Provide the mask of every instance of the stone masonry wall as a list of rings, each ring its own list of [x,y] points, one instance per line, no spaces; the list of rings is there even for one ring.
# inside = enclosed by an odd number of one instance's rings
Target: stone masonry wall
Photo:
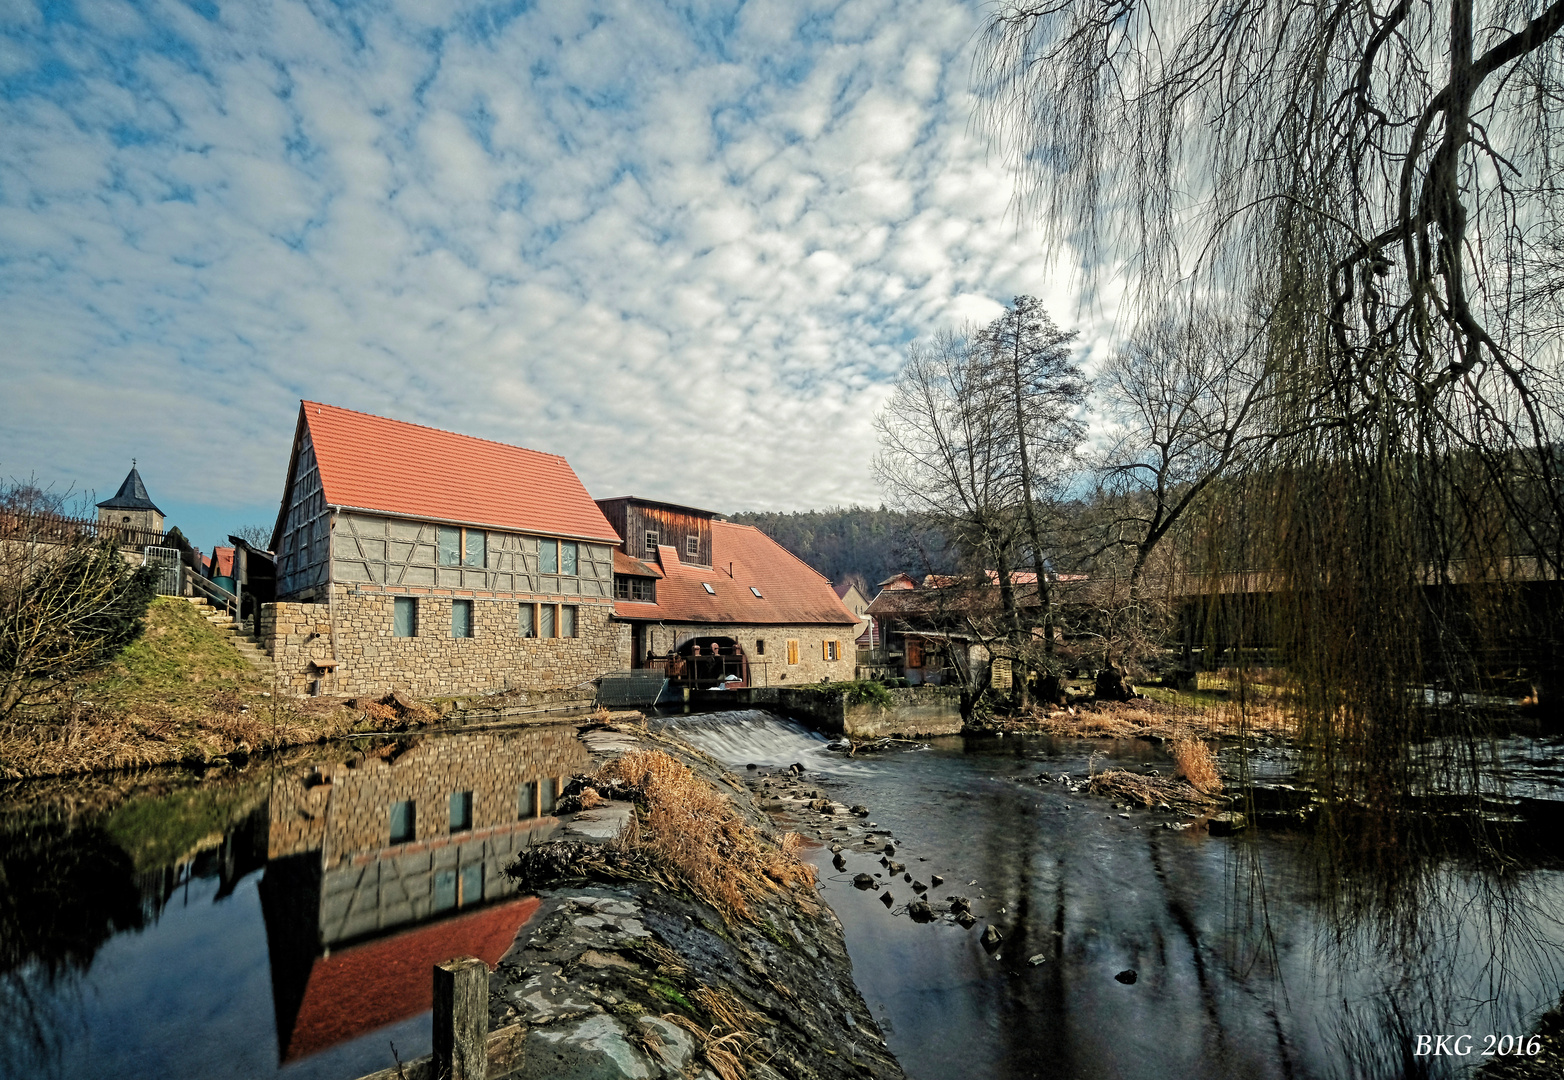
[[[629,665],[629,627],[611,620],[611,604],[572,597],[577,608],[577,638],[524,638],[520,632],[519,603],[513,599],[473,596],[473,637],[452,637],[452,596],[418,596],[416,635],[396,638],[393,633],[394,596],[362,593],[345,585],[335,587],[337,670],[328,674],[312,663],[331,660],[332,612],[327,604],[279,603],[262,607],[260,634],[263,647],[271,653],[281,690],[297,694],[309,693],[311,680],[320,679],[322,692],[347,695],[378,694],[397,689],[424,698],[490,693],[511,689],[556,690],[571,687]]]
[[[663,655],[694,638],[727,637],[739,643],[750,661],[750,685],[761,686],[808,682],[852,680],[855,670],[855,651],[852,625],[765,625],[708,625],[674,624],[647,627],[648,643],[656,654]],[[788,664],[787,642],[790,638],[799,642],[798,664]],[[827,641],[839,642],[836,661],[825,661],[823,645]],[[764,654],[757,646],[764,641]]]

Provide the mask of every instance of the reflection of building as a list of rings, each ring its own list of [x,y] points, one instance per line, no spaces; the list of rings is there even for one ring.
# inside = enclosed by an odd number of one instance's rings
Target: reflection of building
[[[711,512],[632,497],[598,500],[606,519],[626,539],[614,559],[616,618],[633,626],[631,645],[634,667],[665,666],[676,685],[741,687],[851,679],[857,618],[844,608],[826,579],[757,529],[720,520]]]
[[[289,1061],[429,1008],[429,965],[466,953],[496,963],[537,904],[515,899],[515,888],[501,872],[521,848],[548,838],[559,825],[552,808],[562,781],[585,768],[588,758],[573,729],[550,727],[503,733],[460,735],[394,745],[350,763],[317,768],[274,790],[270,803],[267,870],[260,887],[271,958],[280,1058]]]

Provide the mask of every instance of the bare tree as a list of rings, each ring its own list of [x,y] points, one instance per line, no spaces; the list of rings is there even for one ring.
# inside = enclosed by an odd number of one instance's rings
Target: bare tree
[[[57,503],[34,485],[12,484],[0,494],[0,513],[7,515],[5,535],[0,538],[0,719],[10,716],[18,706],[38,702],[53,692],[62,680],[108,661],[140,634],[141,618],[155,591],[154,570],[130,567],[110,541],[100,541],[80,531],[61,531]]]
[[[1055,496],[1064,488],[1066,473],[1086,432],[1077,414],[1086,397],[1087,382],[1073,360],[1070,346],[1079,334],[1059,329],[1034,297],[1016,296],[1007,310],[979,333],[976,343],[995,388],[992,396],[1006,398],[1010,427],[1008,438],[1013,447],[1018,498],[1033,568],[1037,601],[1043,624],[1045,652],[1053,651],[1053,604],[1038,502]]]

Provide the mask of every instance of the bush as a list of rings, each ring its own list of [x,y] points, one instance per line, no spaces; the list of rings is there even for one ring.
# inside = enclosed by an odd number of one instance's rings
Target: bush
[[[1175,766],[1172,776],[1186,778],[1192,786],[1202,793],[1213,794],[1221,791],[1223,786],[1215,757],[1207,743],[1197,738],[1189,737],[1176,740],[1173,747]]]
[[[140,635],[146,611],[156,593],[156,571],[151,567],[130,568],[113,545],[78,537],[58,545],[13,540],[0,549],[0,719],[7,716],[20,705],[44,697],[58,682],[102,665],[113,659]]]
[[[894,707],[895,702],[886,687],[879,682],[870,680],[858,680],[818,684],[808,688],[824,693],[846,693],[846,702],[849,706],[864,705],[874,705],[884,708]]]

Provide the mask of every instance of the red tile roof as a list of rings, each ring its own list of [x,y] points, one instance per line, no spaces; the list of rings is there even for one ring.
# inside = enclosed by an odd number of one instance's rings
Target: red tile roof
[[[300,406],[311,437],[327,502],[331,505],[501,529],[619,543],[619,538],[563,457],[304,400]]]
[[[654,565],[633,557],[616,548],[613,553],[613,573],[622,575],[661,578],[665,575]]]
[[[215,547],[212,556],[212,576],[232,577],[235,552],[234,547]]]
[[[661,546],[658,551],[664,577],[656,585],[657,603],[619,601],[614,608],[621,618],[752,625],[796,624],[856,625],[860,620],[844,607],[834,593],[828,580],[755,528],[715,519],[712,523],[712,568],[682,563],[673,547]]]

